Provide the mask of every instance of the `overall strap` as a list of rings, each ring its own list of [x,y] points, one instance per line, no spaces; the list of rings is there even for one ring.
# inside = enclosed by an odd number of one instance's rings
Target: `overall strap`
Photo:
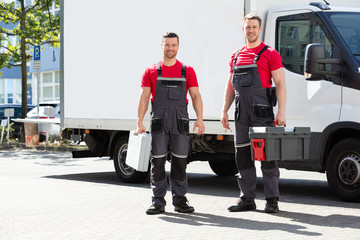
[[[269,46],[267,44],[255,57],[253,63],[254,65],[257,62],[260,56]],[[235,55],[235,56],[233,60],[233,69],[235,68],[236,64],[237,58],[240,52],[240,50],[238,50]]]
[[[234,71],[236,64],[237,58],[240,52],[240,48],[239,51],[238,49],[233,60],[233,71]]]
[[[181,77],[182,78],[186,78],[186,65],[184,64],[182,64]]]
[[[161,64],[159,61],[157,64],[158,77],[161,77],[162,75]]]
[[[257,62],[260,56],[264,51],[268,49],[269,46],[267,44],[255,57],[253,63],[254,64]]]

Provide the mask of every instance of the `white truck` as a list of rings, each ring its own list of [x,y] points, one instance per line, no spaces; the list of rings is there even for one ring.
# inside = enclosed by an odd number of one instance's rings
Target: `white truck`
[[[189,161],[208,161],[211,168],[217,175],[233,175],[237,173],[234,158],[234,146],[233,141],[234,125],[232,120],[231,130],[224,129],[220,122],[224,91],[229,71],[229,59],[232,52],[244,46],[245,39],[241,31],[242,21],[245,14],[255,11],[263,20],[262,41],[279,51],[282,56],[286,78],[287,94],[286,114],[288,127],[311,127],[311,137],[308,158],[300,161],[279,161],[280,167],[292,170],[326,172],[330,187],[339,198],[346,201],[360,201],[360,7],[359,0],[330,0],[330,5],[324,2],[278,0],[274,1],[244,0],[185,0],[181,1],[165,0],[150,1],[144,0],[123,1],[107,0],[99,1],[61,0],[61,125],[65,130],[85,134],[85,141],[91,151],[91,155],[113,159],[116,172],[120,179],[127,182],[139,182],[148,177],[149,172],[138,172],[126,165],[125,160],[129,131],[136,128],[137,107],[140,91],[140,81],[145,68],[161,60],[161,35],[170,30],[180,35],[179,60],[195,68],[204,104],[204,118],[206,131],[201,137],[191,132],[191,145]],[[195,120],[195,114],[190,106],[190,119]],[[84,156],[84,154],[74,153],[74,157]],[[149,128],[149,113],[146,123]]]

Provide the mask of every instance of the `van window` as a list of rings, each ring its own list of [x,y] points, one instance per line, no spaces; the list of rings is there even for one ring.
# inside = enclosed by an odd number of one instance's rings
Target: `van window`
[[[293,72],[300,74],[304,74],[304,60],[306,48],[309,43],[320,43],[324,45],[326,50],[326,57],[329,58],[333,57],[334,49],[334,45],[331,40],[331,37],[328,33],[325,27],[317,17],[309,14],[297,14],[299,15],[286,16],[278,18],[277,23],[277,32],[276,49],[280,54],[282,58],[284,67]],[[330,66],[326,66],[328,69]]]
[[[283,60],[284,67],[294,72],[298,73],[302,73],[304,68],[304,59],[305,49],[309,41],[310,25],[310,20],[291,20],[289,21],[280,21],[278,24],[278,36],[277,49],[281,56]]]
[[[356,24],[360,22],[360,13],[354,12],[332,12],[326,14],[329,15],[330,19],[348,47],[357,60],[360,62],[360,24]],[[350,23],[357,23],[355,24],[348,24]]]

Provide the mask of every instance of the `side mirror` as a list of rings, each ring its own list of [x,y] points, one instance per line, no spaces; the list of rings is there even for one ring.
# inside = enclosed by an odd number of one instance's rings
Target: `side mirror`
[[[319,80],[327,79],[327,77],[332,76],[340,77],[340,71],[327,71],[325,67],[326,64],[336,64],[340,65],[342,61],[341,59],[334,59],[326,58],[325,49],[324,45],[316,43],[312,43],[314,44],[308,44],[306,49],[305,56],[305,64],[304,62],[305,69],[304,69],[306,80],[314,81]]]

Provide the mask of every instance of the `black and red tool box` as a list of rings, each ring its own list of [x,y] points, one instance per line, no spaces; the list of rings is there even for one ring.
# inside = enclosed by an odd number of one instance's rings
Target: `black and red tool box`
[[[310,127],[296,127],[292,128],[278,127],[251,127],[249,130],[249,135],[251,143],[251,151],[253,160],[264,161],[280,161],[303,160],[309,158],[310,138]]]

